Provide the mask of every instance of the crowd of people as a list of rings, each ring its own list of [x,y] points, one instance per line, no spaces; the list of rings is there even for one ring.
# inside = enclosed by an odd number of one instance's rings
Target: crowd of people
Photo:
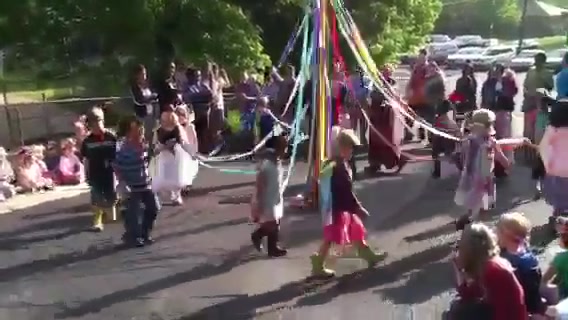
[[[474,319],[521,320],[544,315],[554,309],[546,308],[568,294],[568,259],[565,253],[559,254],[543,274],[538,267],[538,261],[528,246],[531,224],[521,213],[502,214],[495,231],[480,222],[486,212],[494,207],[496,194],[495,178],[506,178],[514,161],[513,150],[520,145],[540,150],[531,166],[536,198],[543,196],[552,207],[551,225],[560,236],[561,243],[567,245],[568,221],[562,217],[568,213],[568,172],[562,158],[568,148],[568,111],[564,102],[552,100],[543,90],[557,90],[559,99],[568,98],[568,54],[564,60],[564,68],[555,80],[546,67],[546,55],[538,54],[521,87],[514,73],[503,65],[494,65],[479,88],[472,65],[466,65],[455,88],[447,88],[443,70],[423,51],[413,69],[405,94],[407,103],[391,95],[395,82],[388,67],[382,71],[383,87],[379,88],[358,68],[349,73],[342,64],[335,64],[331,85],[332,136],[326,161],[320,173],[320,200],[324,222],[322,243],[317,253],[311,256],[312,276],[331,277],[335,273],[325,266],[332,246],[353,245],[360,257],[372,267],[386,257],[385,252],[376,252],[367,244],[364,217],[369,214],[353,192],[353,182],[357,176],[352,155],[358,147],[367,147],[369,165],[366,171],[372,173],[384,169],[399,172],[412,157],[401,149],[402,143],[413,139],[412,125],[421,123],[418,138],[431,146],[434,178],[441,177],[442,163],[447,159],[461,171],[454,201],[464,208],[465,214],[456,221],[456,228],[463,231],[455,261],[460,299],[450,312],[460,319],[470,319],[461,314],[472,314]],[[95,107],[77,121],[75,137],[47,145],[22,148],[11,161],[5,150],[0,148],[0,198],[7,199],[16,193],[51,189],[55,186],[88,183],[93,207],[93,231],[103,231],[105,221],[119,220],[116,207],[119,200],[123,203],[124,243],[139,248],[152,243],[151,232],[162,204],[181,205],[197,174],[201,159],[221,143],[227,126],[223,91],[230,87],[235,93],[236,110],[240,113],[240,129],[254,134],[256,142],[269,137],[255,157],[258,162],[255,193],[251,202],[251,219],[259,225],[251,235],[252,244],[259,251],[263,250],[262,239],[267,238],[267,254],[272,257],[284,256],[288,252],[279,246],[280,222],[284,214],[282,161],[290,143],[285,131],[295,119],[290,101],[297,81],[294,66],[287,66],[280,72],[275,68],[267,69],[262,79],[244,72],[238,82],[232,83],[223,69],[211,62],[202,68],[188,67],[179,62],[166,64],[161,74],[149,80],[146,67],[141,64],[133,70],[131,88],[133,103],[132,114],[122,119],[116,132],[106,127],[104,109]],[[524,92],[525,138],[511,139],[512,113],[515,109],[515,95]],[[312,105],[312,84],[307,81],[304,105]],[[309,134],[312,114],[308,111],[303,130]]]

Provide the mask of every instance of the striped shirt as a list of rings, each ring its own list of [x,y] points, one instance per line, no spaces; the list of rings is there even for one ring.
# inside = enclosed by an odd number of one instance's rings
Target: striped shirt
[[[148,166],[149,162],[148,149],[145,147],[136,146],[124,141],[118,148],[114,164],[115,169],[118,175],[118,179],[129,187],[132,192],[148,190],[151,185],[151,179]]]

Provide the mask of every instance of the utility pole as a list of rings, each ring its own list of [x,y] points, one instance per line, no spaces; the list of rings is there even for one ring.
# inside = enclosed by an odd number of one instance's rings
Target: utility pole
[[[519,54],[522,49],[524,37],[525,35],[525,25],[526,17],[527,13],[528,3],[529,0],[523,0],[524,2],[523,1],[522,13],[519,26],[519,38],[517,50],[517,54]]]

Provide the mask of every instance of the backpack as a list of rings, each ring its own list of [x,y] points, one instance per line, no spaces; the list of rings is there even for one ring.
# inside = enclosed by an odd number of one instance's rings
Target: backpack
[[[543,312],[544,306],[540,292],[540,286],[542,278],[542,273],[536,257],[530,250],[520,254],[512,254],[503,250],[501,256],[510,262],[514,269],[514,273],[517,279],[520,283],[523,289],[525,296],[525,302],[528,312],[532,314],[537,314]]]
[[[332,201],[331,184],[331,180],[333,173],[333,169],[335,166],[335,162],[331,160],[328,160],[324,162],[320,171],[318,183],[319,187],[318,191],[320,212],[322,218],[322,222],[324,226],[328,225],[332,223]]]

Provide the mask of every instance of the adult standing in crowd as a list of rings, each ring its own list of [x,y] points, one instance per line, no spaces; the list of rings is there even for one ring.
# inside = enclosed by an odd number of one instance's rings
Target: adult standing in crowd
[[[560,72],[557,76],[556,81],[556,88],[558,95],[558,99],[568,98],[568,53],[566,53],[563,58],[562,66],[562,70]]]
[[[426,81],[426,73],[428,62],[428,54],[425,49],[421,49],[413,68],[406,90],[406,94],[409,106],[417,115],[423,115],[424,111],[423,110],[428,107],[425,98],[425,91],[424,89]],[[421,140],[425,138],[425,131],[421,127],[419,130],[419,137]],[[412,139],[412,132],[407,131],[404,139],[408,141]],[[408,126],[412,126],[413,124],[411,119],[407,119]]]
[[[155,125],[156,119],[154,104],[157,102],[157,96],[151,89],[148,83],[146,66],[140,64],[135,67],[131,81],[131,92],[134,105],[134,113],[141,121],[144,125],[146,141],[151,141],[152,137],[151,136]]]
[[[201,71],[194,68],[188,68],[186,74],[188,85],[184,94],[184,101],[192,106],[194,111],[195,117],[194,124],[197,135],[199,152],[202,153],[209,153],[211,149],[210,134],[210,110],[213,99],[213,93],[211,88],[202,79]]]
[[[239,109],[241,112],[241,121],[243,125],[243,130],[253,132],[255,123],[255,104],[260,93],[260,89],[252,77],[245,71],[241,75],[240,81],[235,85],[235,92],[238,105]]]
[[[541,95],[537,93],[537,89],[541,89],[552,90],[554,86],[554,81],[552,73],[546,67],[547,56],[543,53],[537,53],[534,58],[534,66],[527,72],[524,84],[524,99],[522,109],[524,116],[524,136],[529,138],[534,141],[534,131],[537,117],[539,102],[538,100],[541,99]]]
[[[503,139],[510,138],[512,133],[512,113],[515,107],[514,98],[518,92],[518,87],[516,82],[514,73],[500,64],[494,67],[482,89],[482,103],[484,107],[495,112],[496,118],[495,129],[496,133],[495,135],[497,139]],[[505,168],[498,162],[496,162],[494,171],[497,178],[508,176]],[[506,157],[510,159],[513,157],[512,150],[504,150]],[[529,131],[532,138],[534,134],[534,123],[533,128]]]
[[[225,124],[224,95],[224,89],[228,87],[230,84],[228,77],[225,70],[219,68],[218,64],[211,64],[211,80],[212,102],[210,111],[209,122],[211,141],[212,145],[220,142],[221,133],[224,128]]]
[[[295,114],[287,105],[288,100],[289,100],[293,90],[296,81],[295,68],[291,65],[287,65],[283,70],[283,74],[281,77],[275,69],[273,69],[273,78],[278,84],[278,90],[276,94],[276,115],[281,115],[286,122],[291,122],[293,119]]]
[[[459,95],[462,100],[456,106],[456,110],[461,114],[473,111],[477,108],[477,102],[476,100],[478,84],[476,78],[475,80],[474,68],[471,63],[467,63],[463,68],[461,77],[457,80],[456,84],[455,93]]]
[[[173,105],[176,106],[182,102],[180,92],[180,88],[178,88],[175,77],[176,69],[175,63],[171,62],[164,65],[163,69],[161,74],[157,80],[154,85],[154,89],[157,94],[160,110],[160,114],[164,111],[163,109]]]

